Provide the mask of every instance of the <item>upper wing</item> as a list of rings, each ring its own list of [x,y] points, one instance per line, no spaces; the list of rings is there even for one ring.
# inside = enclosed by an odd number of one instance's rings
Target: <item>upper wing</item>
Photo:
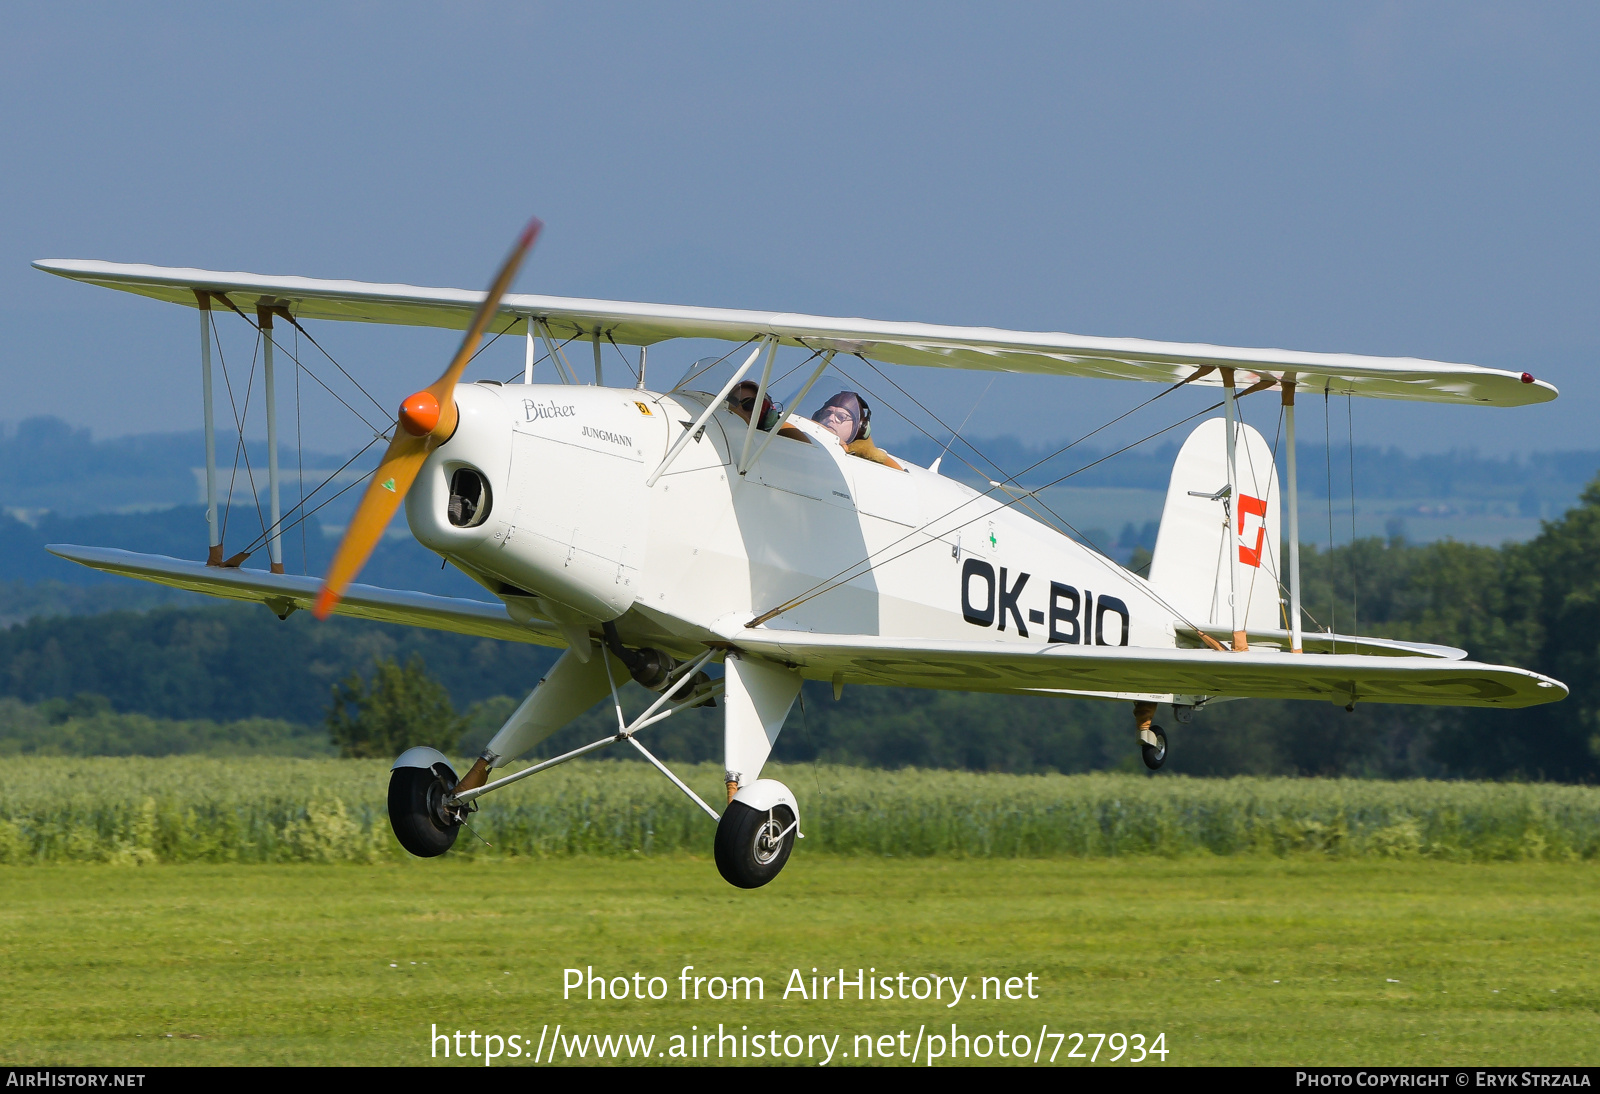
[[[321,578],[271,574],[265,571],[207,566],[203,563],[113,549],[67,545],[48,545],[46,549],[59,557],[101,570],[224,598],[263,603],[283,617],[294,609],[310,609],[321,587]],[[337,614],[490,638],[553,646],[566,645],[554,627],[540,628],[537,623],[519,624],[507,615],[505,605],[355,584],[336,610]]]
[[[773,336],[788,345],[853,353],[894,364],[1168,382],[1189,378],[1203,366],[1236,368],[1245,385],[1262,378],[1289,379],[1318,391],[1395,399],[1512,406],[1548,401],[1558,396],[1555,386],[1518,373],[1472,365],[1424,360],[1097,337],[727,309],[524,295],[505,295],[493,329],[510,333],[525,331],[530,317],[544,320],[559,338],[601,335],[618,343],[646,345],[673,338],[704,338],[741,341]],[[84,260],[40,260],[34,267],[65,277],[195,307],[194,289],[225,294],[244,311],[260,303],[284,305],[301,318],[465,328],[484,294],[475,291],[152,266]],[[1220,383],[1213,372],[1199,383]]]
[[[1557,701],[1569,693],[1562,683],[1528,670],[1434,657],[1292,654],[1015,643],[933,641],[745,628],[734,624],[723,632],[731,646],[799,667],[805,677],[877,684],[983,691],[1062,690],[1087,693],[1225,696],[1513,708]]]

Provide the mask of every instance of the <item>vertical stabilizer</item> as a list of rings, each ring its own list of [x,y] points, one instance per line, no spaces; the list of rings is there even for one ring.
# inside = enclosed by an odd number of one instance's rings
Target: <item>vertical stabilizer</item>
[[[1243,626],[1252,630],[1282,629],[1285,625],[1280,599],[1280,492],[1271,448],[1260,432],[1240,422],[1237,446],[1238,483],[1228,484],[1224,419],[1206,420],[1193,431],[1179,452],[1173,469],[1148,579],[1160,595],[1194,624],[1230,627],[1231,576],[1227,550],[1238,552]]]

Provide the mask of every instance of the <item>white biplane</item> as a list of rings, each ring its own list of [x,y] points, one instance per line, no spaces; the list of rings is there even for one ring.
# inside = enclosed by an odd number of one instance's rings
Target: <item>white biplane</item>
[[[1180,722],[1211,700],[1256,697],[1515,708],[1565,697],[1562,683],[1529,670],[1476,663],[1452,648],[1303,630],[1300,601],[1294,420],[1296,391],[1503,407],[1550,401],[1557,390],[1529,375],[1461,364],[512,294],[506,292],[539,227],[531,223],[486,293],[87,261],[38,261],[39,270],[200,310],[211,541],[207,563],[90,547],[52,545],[55,554],[97,569],[269,607],[282,617],[299,607],[566,649],[461,779],[441,752],[418,746],[396,759],[387,800],[396,837],[414,855],[447,851],[477,799],[521,778],[617,741],[630,743],[716,821],[715,860],[727,881],[749,889],[769,882],[786,863],[801,820],[795,795],[761,773],[803,681],[938,688],[1131,700],[1133,736],[1151,769],[1166,760],[1166,731],[1151,722],[1158,703],[1171,703]],[[902,365],[1219,386],[1224,416],[1201,422],[1183,446],[1175,465],[1147,580],[1021,510],[1030,492],[1008,483],[983,492],[877,449],[860,404],[816,421],[768,408],[777,348],[809,350],[816,365],[791,405],[797,408],[837,354]],[[323,581],[283,573],[272,361],[274,321],[342,320],[466,329],[461,349],[438,381],[402,402],[389,444]],[[211,366],[212,314],[220,307],[254,315],[264,349],[271,498],[268,572],[225,559],[218,528]],[[413,536],[495,595],[493,604],[351,584],[402,501]],[[648,751],[637,733],[675,713],[722,700],[727,800],[720,815]],[[645,387],[645,348],[673,338],[730,340],[737,368],[717,392]],[[490,775],[608,696],[617,706],[616,734],[497,779]],[[1288,453],[1288,559],[1280,559],[1281,495],[1271,445],[1236,416],[1238,398],[1272,388],[1282,401]],[[523,382],[460,382],[486,330],[526,336]],[[602,384],[602,344],[640,347],[637,388]],[[629,677],[658,694],[642,715],[625,719],[616,691]],[[562,345],[593,344],[595,382],[579,385]],[[541,345],[563,382],[532,383]]]

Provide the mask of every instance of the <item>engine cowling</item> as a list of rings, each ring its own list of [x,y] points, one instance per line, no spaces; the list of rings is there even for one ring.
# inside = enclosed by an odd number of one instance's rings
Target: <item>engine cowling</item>
[[[455,389],[461,422],[454,435],[431,455],[407,501],[407,516],[418,541],[479,571],[592,620],[613,620],[631,607],[637,594],[649,525],[643,480],[665,451],[665,416],[636,392],[596,387],[474,384]]]

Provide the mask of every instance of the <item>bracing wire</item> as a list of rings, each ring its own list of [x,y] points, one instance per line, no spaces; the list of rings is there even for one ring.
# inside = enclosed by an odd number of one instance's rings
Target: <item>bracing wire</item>
[[[916,543],[881,561],[874,561],[877,556],[894,548],[920,534],[969,505],[993,493],[1000,486],[992,486],[988,491],[978,494],[945,513],[926,522],[857,562],[839,571],[787,601],[755,618],[748,626],[756,625],[848,583],[865,572],[862,567],[870,569],[877,565],[885,565],[913,551],[925,547],[927,543]],[[1217,403],[1196,412],[1052,481],[1029,493],[1035,495],[1179,426],[1201,415],[1213,412],[1223,404]],[[1020,498],[1012,497],[993,508],[968,520],[982,520],[999,511],[1015,506]],[[1196,627],[1181,612],[1163,600],[1152,589],[1152,594],[1169,610],[1189,627]],[[1148,405],[1185,383],[1181,382],[1165,390],[1134,409]],[[1059,451],[1037,462],[1020,474],[1052,458],[1084,439],[1080,438]],[[1104,558],[1105,564],[1121,569],[1115,563],[1096,552],[1094,558]],[[1075,534],[1076,529],[1063,520]]]
[[[1359,636],[1358,595],[1358,573],[1355,555],[1356,533],[1356,498],[1354,464],[1353,425],[1353,395],[1347,391],[1347,420],[1351,511],[1350,518],[1350,572],[1352,600],[1352,635]]]
[[[302,492],[301,500],[280,518],[278,525],[279,532],[288,531],[299,525],[304,538],[305,521],[363,480],[357,479],[291,521],[289,517],[309,503],[321,490],[333,483],[342,472],[355,462],[380,440],[387,441],[389,436],[378,434],[334,471],[307,495]],[[262,534],[247,545],[247,553],[254,551],[270,537],[270,532],[264,529]],[[495,339],[506,332],[502,331],[495,335]],[[308,369],[307,373],[315,378],[315,374]],[[485,345],[478,353],[489,347]]]
[[[667,393],[671,394],[677,392],[687,384],[698,378],[730,357],[739,350],[749,345],[757,339],[752,337],[735,346],[723,355],[697,369],[693,362],[684,375]]]
[[[209,324],[219,363],[224,380],[224,385],[229,398],[231,412],[237,421],[237,410],[234,405],[233,396],[220,336],[216,329],[217,325],[213,316],[213,321]],[[231,510],[231,501],[233,481],[237,466],[237,444],[233,471],[230,475],[228,495],[224,500],[217,530],[218,543],[225,543],[228,520]]]
[[[486,342],[479,347],[468,360],[469,365],[493,345],[499,338],[513,329],[520,317],[514,316],[508,326],[495,334]]]
[[[1271,566],[1269,572],[1275,589],[1279,594],[1279,615],[1284,621],[1286,631],[1290,629],[1287,611],[1284,602],[1287,590],[1281,577],[1280,545],[1274,539],[1266,538],[1263,542],[1263,553],[1270,552]],[[1271,492],[1277,486],[1276,463],[1284,421],[1284,407],[1279,403],[1274,438],[1270,449],[1273,473],[1266,483],[1267,495],[1263,500],[1270,507],[1274,501]],[[1247,441],[1243,448],[1247,465],[1254,481],[1259,485],[1261,475],[1254,462],[1254,452]],[[1253,599],[1256,583],[1262,577],[1263,567],[1252,567],[1246,605]],[[1245,423],[1243,405],[1236,401],[1236,411],[1241,428]]]
[[[285,308],[277,310],[297,329],[297,334],[304,333],[316,348],[353,384],[387,417],[389,413],[342,366],[301,326],[296,318]],[[360,419],[375,433],[384,432],[369,421],[307,367],[306,372],[332,396]],[[270,329],[263,330],[257,321],[251,319],[242,311],[224,294],[212,294],[256,331],[258,338],[264,335],[271,338]],[[292,355],[295,360],[297,367],[301,366],[297,350]],[[284,349],[273,338],[273,346],[279,349]],[[389,424],[394,424],[391,418]]]
[[[254,481],[244,430],[248,420],[248,411],[253,392],[253,382],[261,347],[259,332],[253,351],[250,371],[247,378],[244,406],[237,420],[238,433],[235,457],[234,474],[236,478],[239,461],[242,455],[247,479],[264,537],[267,531],[264,513],[261,508],[259,492]],[[229,500],[231,506],[232,482],[230,482]]]
[[[981,451],[968,439],[962,438],[964,444],[980,459],[994,469],[994,473],[1003,477],[999,480],[1000,488],[1004,490],[1004,484],[1019,479],[1024,474],[1048,462],[1088,438],[1157,400],[1173,389],[1169,388],[1135,407],[1131,410],[1083,436],[1013,476],[1008,476],[998,463]],[[1105,555],[1103,549],[1058,513],[1039,495],[1047,486],[1013,496],[1013,504],[1024,509],[1049,528],[1049,522],[1026,499],[1031,498],[1033,503],[1070,532],[1073,537],[1090,547],[1099,555]],[[934,413],[880,370],[868,359],[860,357],[868,366],[931,417],[943,431],[952,432],[952,439],[960,432],[954,431]],[[937,438],[894,406],[848,375],[841,367],[837,370],[854,385],[859,386],[869,394],[930,440],[937,442]],[[988,475],[958,453],[957,458],[976,474],[987,480]],[[1088,468],[1082,466],[1075,474]],[[1174,387],[1183,386],[1182,382]]]
[[[551,348],[553,360],[557,371],[564,383],[573,386],[579,386],[576,370],[563,351],[578,339],[577,333],[557,346],[548,322],[544,322],[544,339]]]
[[[969,439],[961,436],[961,442],[999,475],[1003,476],[999,481],[1003,483],[1019,482],[1021,477],[1134,414],[1202,375],[1209,369],[1203,369],[1190,377],[1170,386],[1115,418],[1082,435],[1063,447],[1037,461],[1013,475],[1007,475],[998,463],[979,450]],[[869,359],[854,354],[936,421],[945,431],[949,431],[949,427],[892,379],[880,371]],[[976,474],[985,474],[969,462],[963,460]],[[900,416],[909,423],[911,419]]]
[[[1325,461],[1327,480],[1327,503],[1329,546],[1329,561],[1330,609],[1329,634],[1335,634],[1337,629],[1336,618],[1337,593],[1332,579],[1333,569],[1331,564],[1335,545],[1334,540],[1334,523],[1332,497],[1331,430],[1331,384],[1324,388],[1325,404]],[[1333,638],[1333,653],[1337,654],[1337,639]]]
[[[297,480],[297,506],[305,499],[304,482],[304,472],[300,376],[302,369],[299,360],[299,339],[301,331],[296,322],[295,347],[296,351],[294,357],[296,367],[295,381]],[[302,539],[302,572],[305,576],[309,571],[307,531],[304,521],[301,525]]]
[[[624,366],[636,385],[638,381],[638,374],[637,370],[615,341],[611,333],[607,331],[606,339],[616,351],[618,356],[622,361]]]
[[[1036,496],[1036,490],[1013,495],[1013,503],[1019,507],[1024,509],[1046,526],[1051,527],[1042,514],[1025,500],[1031,497],[1033,502],[1048,513],[1080,540],[1099,551],[1099,547],[1080,533],[1077,529],[1054,512],[1043,499]],[[869,387],[853,377],[835,362],[835,368],[852,386],[866,392],[880,407],[888,409],[928,439],[937,443],[938,439],[924,427],[912,419],[887,400],[881,397]],[[981,478],[995,482],[990,476],[958,452],[956,457],[970,470]],[[968,440],[967,445],[986,463],[994,468],[993,474],[1004,476],[1004,471],[997,463],[980,452]],[[929,414],[944,432],[951,432],[950,427],[925,407],[921,408]],[[1011,479],[1003,479],[999,488],[1004,489],[1003,483]],[[1061,529],[1052,527],[1052,530],[1062,534]],[[868,365],[872,364],[868,359],[862,358]]]
[[[351,483],[328,499],[292,521],[288,520],[289,516],[302,508],[323,489],[336,480],[338,476],[378,441],[389,439],[388,434],[376,427],[329,386],[300,360],[298,337],[303,332],[311,343],[370,399],[371,395],[309,334],[293,316],[284,311],[285,316],[296,329],[296,342],[293,351],[279,345],[274,337],[274,346],[290,354],[296,365],[296,414],[297,448],[300,448],[301,426],[301,414],[299,384],[299,373],[301,369],[372,430],[375,437],[308,494],[304,490],[303,467],[303,449],[297,454],[300,471],[299,483],[300,499],[289,511],[281,516],[275,527],[279,534],[292,530],[296,525],[300,526],[302,533],[303,570],[308,570],[308,544],[306,538],[306,520],[330,501],[348,491],[355,483]],[[236,478],[240,451],[244,452],[247,472],[254,496],[256,492],[243,437],[243,425],[236,405],[233,412],[239,429],[234,465],[234,474]],[[252,553],[269,539],[273,529],[268,529],[257,496],[256,505],[262,524],[262,533],[250,541],[245,550],[246,554]],[[254,328],[258,337],[257,345],[259,353],[260,337],[273,337],[235,307],[231,309]],[[470,360],[474,360],[508,330],[510,326],[498,332],[476,351]],[[232,403],[233,399],[231,385],[228,381],[225,360],[223,366],[225,383]],[[247,387],[245,412],[248,412],[250,388]],[[230,511],[233,483],[231,479],[228,499]],[[251,381],[253,385],[254,356],[252,362]],[[226,527],[226,517],[224,517],[224,532]],[[221,355],[219,343],[219,360]]]
[[[310,333],[299,322],[296,317],[289,313],[287,309],[284,309],[283,314],[296,329],[297,335],[304,334],[314,347],[326,357],[339,371],[343,375],[377,408],[380,413],[388,417],[389,411],[369,392],[335,359],[330,355]],[[365,422],[365,418],[345,404],[348,408]]]
[[[265,516],[261,509],[259,495],[255,485],[244,432],[252,393],[256,364],[261,348],[260,333],[257,329],[242,411],[235,400],[225,361],[222,357],[220,349],[220,334],[217,335],[219,355],[222,365],[225,384],[236,426],[236,448],[231,472],[225,513],[231,513],[231,503],[241,456],[243,457],[247,478],[258,517],[264,533],[266,529]],[[225,514],[222,532],[226,532],[227,518]],[[215,335],[217,325],[213,322],[212,327]],[[243,315],[234,307],[236,314]]]
[[[988,383],[956,429],[951,432],[951,436],[936,459],[935,464],[941,462],[944,455],[948,453],[951,446],[962,432],[976,410],[991,389],[997,377],[991,376]]]
[[[1242,437],[1245,468],[1249,473],[1253,483],[1259,480],[1253,460],[1253,454],[1245,430],[1246,424],[1243,405],[1235,398],[1235,414],[1237,423],[1236,440],[1236,452]],[[1240,545],[1238,526],[1242,525],[1242,520],[1236,520],[1229,525],[1223,540],[1223,559],[1227,559],[1229,550],[1238,550]],[[1241,614],[1247,622],[1250,598],[1253,594],[1256,574],[1251,574],[1249,589],[1239,590],[1245,598]],[[1242,491],[1241,485],[1234,483],[1234,492],[1236,499]],[[1236,474],[1238,469],[1236,460]]]
[[[508,376],[504,383],[510,384],[515,382],[524,375],[525,371],[529,373],[537,369],[538,365],[549,359],[549,353],[541,353],[535,355],[532,369],[526,369],[526,366],[517,369],[515,372]]]
[[[290,352],[298,369],[303,368],[306,374],[315,381],[337,401],[358,418],[367,426],[368,430],[376,434],[383,434],[393,424],[392,419],[386,421],[385,425],[382,427],[375,425],[356,409],[337,392],[324,381],[313,371],[308,366],[303,364],[298,353],[298,347],[292,352],[285,347],[283,347],[277,343],[275,338],[273,338],[274,346],[284,352]],[[339,370],[344,375],[348,378],[349,374],[338,362],[329,356],[325,350],[322,350],[323,354],[329,358]],[[290,316],[290,320],[296,328],[298,340],[299,333],[304,333],[302,327]],[[258,334],[265,334],[269,337],[273,337],[268,333],[263,331],[258,327]],[[256,325],[245,316],[246,322],[252,322],[252,326]],[[364,389],[361,389],[363,394],[367,394]],[[382,410],[381,405],[378,409]],[[368,395],[369,400],[372,397]],[[308,339],[311,337],[307,334]],[[320,346],[316,347],[321,350]],[[355,385],[360,388],[359,384]],[[387,411],[383,412],[387,415]]]
[[[1047,489],[1077,474],[1126,451],[1137,445],[1169,431],[1200,415],[1213,412],[1223,404],[1217,403],[1193,414],[1126,446],[1092,463],[1079,468],[1038,489]],[[809,590],[793,601],[773,610],[757,620],[771,617],[832,590],[859,576],[859,573],[852,573],[842,580],[829,579],[819,587],[814,587],[815,591]],[[926,523],[920,528],[881,548],[880,551],[889,550],[915,535],[924,531],[945,517],[951,515],[967,505],[988,495],[992,490],[971,499],[940,517]],[[878,563],[872,561],[873,555],[850,567],[851,571],[858,570],[864,565],[870,569],[875,565],[886,565],[909,553],[927,545],[923,543],[917,543]],[[1197,630],[1201,629],[1186,617],[1183,613],[1160,596],[1154,589],[1150,587],[1149,591],[1153,598],[1186,625]],[[1021,499],[1013,498],[971,519],[975,521],[985,519],[992,514],[1014,505]],[[1111,560],[1096,551],[1092,557],[1117,570],[1123,569]],[[1088,542],[1069,522],[1061,521],[1084,542]],[[835,578],[847,572],[841,571]]]
[[[550,352],[546,350],[535,356],[534,369],[537,369],[538,365],[548,360],[553,364],[562,382],[567,384],[567,378],[561,371],[561,365]],[[523,374],[524,369],[520,368],[506,379],[505,383],[512,383]],[[556,348],[563,349],[577,339],[573,337],[568,339]]]
[[[323,489],[335,481],[340,474],[380,441],[387,441],[387,437],[379,435],[370,440],[306,496],[279,519],[280,531],[290,531],[298,525],[302,526],[308,518],[353,487],[365,480],[357,478],[336,493],[293,520],[289,520],[290,516],[305,506]],[[252,553],[267,541],[268,533],[264,532],[248,543],[246,553]]]
[[[1281,555],[1274,555],[1274,581],[1280,596],[1280,615],[1284,622],[1284,630],[1292,630],[1288,612],[1286,589],[1281,576]],[[1280,402],[1271,450],[1273,471],[1273,476],[1268,488],[1276,485],[1277,478],[1276,469],[1280,442],[1282,438],[1285,414],[1284,405]],[[1269,539],[1267,545],[1277,547]]]
[[[813,352],[810,356],[786,371],[780,376],[771,381],[769,391],[787,380],[807,364],[818,356],[818,352]],[[798,412],[799,407],[789,408],[793,412]]]

